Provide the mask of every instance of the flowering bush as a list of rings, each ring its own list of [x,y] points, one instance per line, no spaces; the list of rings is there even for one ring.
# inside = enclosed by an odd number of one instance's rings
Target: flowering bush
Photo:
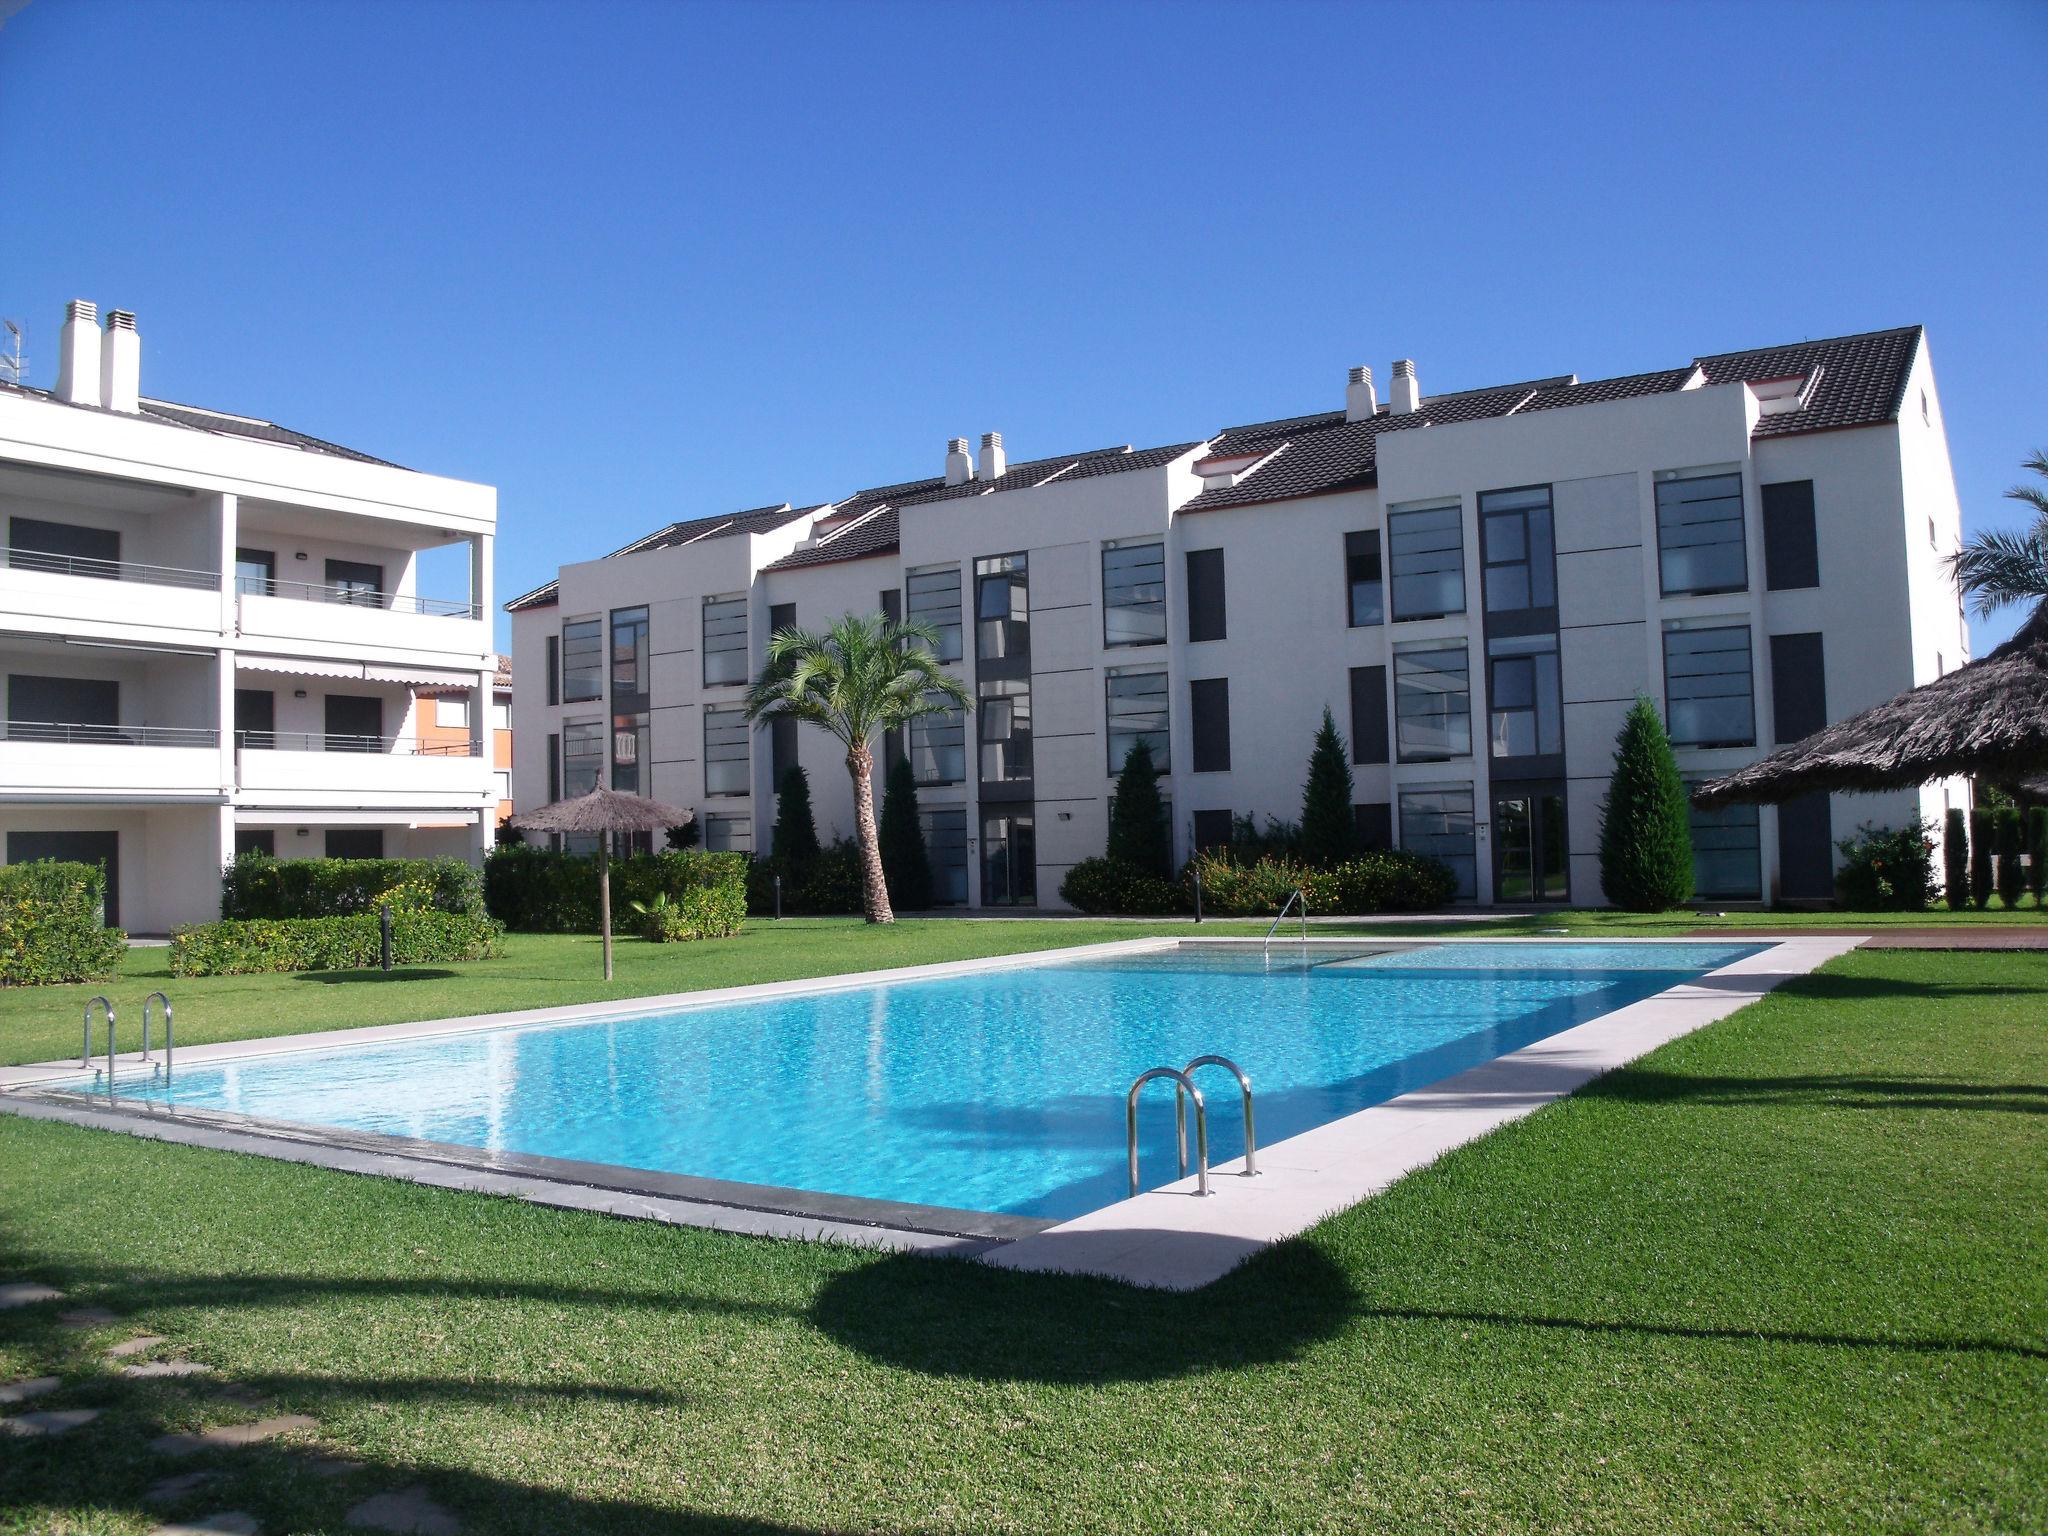
[[[1838,902],[1849,910],[1923,910],[1930,904],[1936,889],[1933,840],[1928,826],[1917,818],[1902,828],[1877,828],[1867,822],[1852,836],[1836,844],[1845,861],[1835,877]]]

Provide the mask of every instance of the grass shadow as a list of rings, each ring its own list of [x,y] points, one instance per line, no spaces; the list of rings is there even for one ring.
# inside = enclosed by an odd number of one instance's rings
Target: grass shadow
[[[368,969],[300,972],[293,976],[293,981],[330,986],[358,983],[382,983],[447,980],[462,974],[449,969],[436,967],[396,967],[390,971]]]

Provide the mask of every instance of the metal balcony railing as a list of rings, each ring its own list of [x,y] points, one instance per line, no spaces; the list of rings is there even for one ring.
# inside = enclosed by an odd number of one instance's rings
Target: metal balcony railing
[[[0,739],[45,743],[205,748],[218,747],[219,733],[213,728],[26,721],[0,721]]]
[[[20,548],[0,549],[0,563],[16,569],[192,589],[219,590],[221,576],[214,572],[128,561],[109,560],[92,557],[55,554]]]
[[[467,600],[423,597],[415,595],[388,593],[366,585],[329,584],[244,575],[236,576],[237,593],[440,616],[475,618],[481,617],[479,605]]]
[[[237,750],[319,752],[426,756],[431,757],[475,757],[481,755],[475,743],[430,741],[423,738],[324,732],[239,730],[234,733]]]

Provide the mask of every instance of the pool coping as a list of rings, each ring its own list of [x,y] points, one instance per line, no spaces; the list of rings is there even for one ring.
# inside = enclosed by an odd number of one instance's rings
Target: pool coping
[[[1863,936],[1803,939],[1405,936],[1274,938],[1274,949],[1414,949],[1446,944],[1631,945],[1709,943],[1755,948],[1758,953],[1433,1084],[1259,1149],[1260,1176],[1245,1180],[1239,1159],[1215,1166],[1210,1198],[1197,1198],[1193,1179],[1178,1181],[1062,1222],[657,1172],[213,1111],[171,1110],[57,1086],[82,1074],[76,1059],[0,1068],[0,1112],[572,1209],[764,1236],[836,1241],[890,1250],[976,1256],[1010,1269],[1095,1274],[1141,1286],[1190,1290],[1215,1281],[1251,1255],[1390,1185],[1401,1176],[1678,1036],[1716,1020],[1863,942]],[[575,1024],[1165,950],[1258,947],[1263,941],[1242,936],[1165,935],[931,964],[621,1000],[616,1006],[580,1004],[180,1047],[179,1062],[209,1063],[498,1030]],[[141,1065],[139,1052],[116,1053],[116,1071]]]

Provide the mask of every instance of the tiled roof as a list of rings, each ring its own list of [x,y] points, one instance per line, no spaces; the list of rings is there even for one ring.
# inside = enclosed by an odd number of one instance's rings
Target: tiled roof
[[[543,585],[504,602],[503,609],[508,612],[518,612],[555,605],[559,597],[559,580],[551,580]]]
[[[1573,375],[1424,398],[1417,412],[1395,416],[1384,405],[1376,416],[1354,423],[1335,411],[1229,428],[1211,442],[1213,455],[1267,451],[1272,456],[1234,485],[1205,490],[1178,510],[1191,512],[1319,495],[1372,485],[1377,475],[1376,443],[1384,432],[1604,402],[1683,389],[1697,376],[1708,385],[1819,374],[1803,407],[1758,419],[1754,435],[1764,437],[1878,424],[1895,418],[1922,332],[1918,326],[1698,358],[1689,366],[1583,383]]]
[[[232,436],[385,467],[402,467],[385,460],[263,420],[145,397],[139,401],[139,418],[221,436]],[[50,390],[0,381],[0,391],[101,414],[126,415],[100,406],[63,401]]]
[[[725,537],[766,532],[820,510],[820,505],[796,507],[783,503],[733,513],[714,515],[671,523],[601,558],[611,559]],[[559,601],[559,583],[556,579],[504,603],[505,612],[517,612],[552,606]]]

